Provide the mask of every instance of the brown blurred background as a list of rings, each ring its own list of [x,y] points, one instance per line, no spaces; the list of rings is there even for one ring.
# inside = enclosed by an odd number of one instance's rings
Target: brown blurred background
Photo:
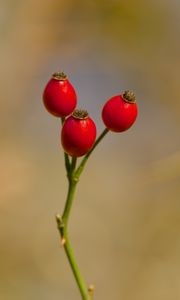
[[[54,215],[63,209],[67,186],[64,168],[63,156],[59,140],[59,120],[47,114],[42,104],[42,92],[53,71],[64,70],[77,90],[79,107],[87,109],[96,122],[99,132],[104,128],[100,116],[103,103],[111,96],[117,94],[126,89],[133,89],[136,95],[139,108],[139,117],[134,127],[124,134],[108,134],[93,154],[81,179],[72,211],[69,230],[78,262],[87,282],[96,286],[95,299],[140,300],[180,300],[180,119],[179,115],[180,105],[179,93],[180,45],[180,2],[176,0],[137,1],[123,0],[93,0],[89,1],[77,0],[47,0],[41,1],[29,0],[21,1],[1,0],[0,17],[0,45],[1,49],[0,62],[1,67],[0,78],[0,129],[1,144],[0,151],[1,178],[0,201],[0,299],[5,300],[53,299],[78,300],[80,296],[63,250],[60,246]]]

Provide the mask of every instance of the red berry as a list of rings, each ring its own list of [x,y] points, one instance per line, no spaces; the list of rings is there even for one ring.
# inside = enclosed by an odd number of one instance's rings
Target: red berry
[[[77,99],[76,92],[64,73],[54,73],[52,77],[46,86],[43,95],[43,101],[46,108],[49,112],[55,116],[60,117],[64,117],[69,115],[73,112],[75,108],[77,103]]]
[[[137,115],[138,112],[134,94],[133,93],[129,91],[125,91],[122,95],[118,95],[111,98],[107,101],[103,108],[102,113],[102,118],[105,125],[109,130],[116,132],[120,132],[124,131],[128,129],[132,126],[136,119]]]
[[[85,111],[79,110],[75,110],[74,113],[65,120],[61,133],[61,142],[65,152],[72,156],[77,157],[85,155],[92,147],[95,141],[96,137],[96,126],[93,120],[89,117],[87,112]]]

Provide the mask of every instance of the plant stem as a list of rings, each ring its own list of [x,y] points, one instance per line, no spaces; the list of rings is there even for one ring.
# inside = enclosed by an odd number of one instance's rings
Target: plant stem
[[[62,217],[62,218],[64,222],[66,228],[67,226],[69,215],[71,208],[73,200],[76,187],[78,181],[74,176],[74,172],[76,165],[77,158],[72,158],[72,160],[70,170],[68,174],[68,184],[69,182],[68,188],[68,192],[66,201]]]
[[[67,173],[67,177],[70,169],[70,163],[69,156],[65,151],[64,154],[65,166]],[[61,117],[61,122],[62,126],[63,126],[65,119],[65,117]]]
[[[66,240],[64,247],[69,262],[75,278],[81,294],[82,299],[85,300],[90,300],[90,297],[87,286],[86,285],[80,272],[74,256],[72,248],[68,238],[67,233],[65,235],[65,242]]]
[[[91,149],[84,157],[81,162],[75,173],[75,174],[77,178],[78,180],[80,176],[88,159],[89,157],[96,147],[100,142],[103,138],[109,131],[106,127],[99,136]]]
[[[76,171],[77,158],[73,156],[71,162],[70,162],[68,154],[64,153],[66,172],[67,170],[68,184],[68,192],[64,209],[62,217],[58,215],[56,217],[57,226],[62,239],[61,242],[64,247],[65,251],[73,273],[75,278],[81,294],[82,300],[90,300],[92,296],[92,293],[90,293],[86,284],[80,272],[74,256],[72,248],[68,237],[68,233],[67,229],[70,212],[72,205],[75,192],[78,181],[80,176],[89,157],[92,152],[102,139],[107,133],[109,129],[105,129],[97,139],[92,149],[88,152],[82,160]],[[62,117],[62,125],[64,121]]]
[[[77,183],[78,182],[74,175],[74,172],[76,165],[77,158],[73,157],[71,163],[70,168],[68,174],[68,192],[66,201],[62,218],[57,215],[56,218],[57,223],[59,232],[61,236],[62,241],[62,245],[63,245],[69,262],[75,278],[81,294],[83,300],[90,300],[90,297],[87,286],[81,274],[75,259],[71,245],[68,237],[68,233],[67,229],[70,211],[71,209],[75,191]]]

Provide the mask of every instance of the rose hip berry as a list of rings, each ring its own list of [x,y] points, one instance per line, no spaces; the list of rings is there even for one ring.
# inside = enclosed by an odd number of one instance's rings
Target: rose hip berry
[[[54,116],[61,117],[65,117],[71,114],[74,110],[76,106],[77,102],[77,98],[75,90],[67,78],[67,77],[63,72],[61,73],[54,73],[49,81],[46,86],[43,95],[43,101],[45,106],[49,113],[53,114]]]
[[[132,126],[136,119],[138,111],[134,93],[130,91],[125,91],[122,95],[118,95],[111,98],[106,102],[103,108],[102,113],[102,118],[105,125],[109,130],[116,132],[120,132],[124,131],[128,129]]]
[[[75,110],[72,115],[67,118],[64,123],[62,128],[61,135],[61,142],[65,152],[74,157],[79,157],[85,155],[92,147],[95,141],[96,137],[96,126],[93,120],[89,117],[87,112],[83,110]]]

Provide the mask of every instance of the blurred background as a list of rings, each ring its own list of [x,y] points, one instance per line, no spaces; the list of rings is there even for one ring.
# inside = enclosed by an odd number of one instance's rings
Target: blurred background
[[[128,132],[120,134],[109,133],[98,147],[90,159],[79,184],[70,220],[69,231],[80,268],[88,284],[95,284],[95,299],[152,300],[176,300],[180,298],[180,139],[179,97],[180,41],[180,2],[176,0],[138,0],[134,1],[126,0],[75,0],[23,0],[0,0],[0,46],[1,50],[0,63],[1,67],[0,78],[0,133],[1,141],[0,153],[1,177],[0,200],[0,299],[7,300],[53,299],[78,300],[80,296],[63,250],[60,246],[54,215],[63,210],[67,188],[62,151],[60,147],[60,123],[58,119],[49,115],[45,110],[42,103],[42,93],[45,85],[54,71],[64,70],[77,91],[79,107],[87,109],[97,125],[99,134],[103,128],[101,113],[103,105],[108,98],[130,88],[135,92],[139,109],[139,116],[135,124]]]

